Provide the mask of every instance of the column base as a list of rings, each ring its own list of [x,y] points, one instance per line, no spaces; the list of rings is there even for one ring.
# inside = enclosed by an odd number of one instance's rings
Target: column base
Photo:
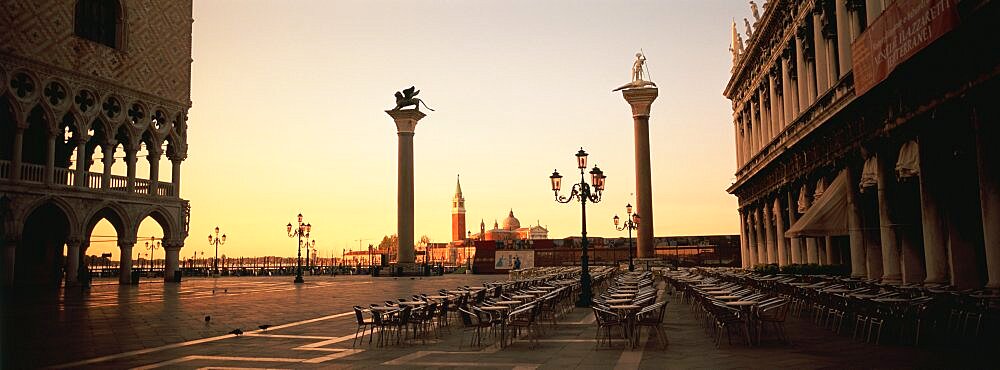
[[[883,276],[881,280],[882,284],[895,285],[902,285],[902,278],[901,274],[896,276]]]

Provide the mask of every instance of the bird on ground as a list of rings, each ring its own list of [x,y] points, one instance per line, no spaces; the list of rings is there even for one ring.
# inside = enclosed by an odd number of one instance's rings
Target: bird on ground
[[[204,318],[204,321],[207,323],[209,323],[211,319],[211,316],[206,315]]]
[[[238,328],[233,330],[228,334],[232,334],[236,336],[239,336],[243,335],[244,332],[240,329]]]
[[[274,325],[266,324],[262,324],[264,325],[259,325],[258,328],[266,332],[268,328],[272,327]]]
[[[228,288],[224,289],[224,293],[228,293],[228,289],[226,289]]]

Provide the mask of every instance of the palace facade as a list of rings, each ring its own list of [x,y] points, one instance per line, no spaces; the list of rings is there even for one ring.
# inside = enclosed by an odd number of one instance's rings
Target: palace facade
[[[1000,35],[995,21],[1000,18],[1000,3],[987,0],[773,0],[768,2],[743,47],[742,37],[733,26],[734,67],[724,95],[732,101],[737,164],[736,181],[727,191],[738,198],[744,268],[767,263],[782,265],[804,263],[849,265],[852,276],[886,283],[936,285],[960,288],[1000,287],[1000,154],[998,150]]]

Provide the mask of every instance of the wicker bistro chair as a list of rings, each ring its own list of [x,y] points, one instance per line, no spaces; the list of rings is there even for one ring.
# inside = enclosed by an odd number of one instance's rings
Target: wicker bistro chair
[[[361,333],[362,343],[364,338],[365,332],[370,330],[371,332],[369,336],[369,345],[371,342],[371,338],[374,334],[374,319],[366,319],[363,314],[363,309],[359,306],[353,306],[358,326],[352,346],[356,346],[357,341],[359,332]]]
[[[715,320],[716,329],[715,338],[715,343],[717,348],[721,343],[722,332],[725,331],[730,345],[732,344],[732,331],[735,330],[741,331],[742,337],[744,337],[748,346],[752,344],[750,336],[747,318],[743,317],[742,312],[738,310],[723,305],[713,304],[710,309]]]
[[[636,314],[636,326],[637,330],[635,338],[640,338],[642,327],[647,327],[654,331],[656,335],[658,343],[664,348],[668,347],[669,341],[662,325],[667,305],[667,301],[662,301],[646,307]]]
[[[470,343],[471,346],[474,340],[476,346],[482,346],[482,330],[485,328],[491,328],[492,324],[488,321],[482,321],[476,314],[459,307],[458,312],[465,331],[474,331],[474,335]]]
[[[761,335],[766,325],[770,325],[774,330],[779,340],[785,343],[789,343],[787,336],[784,330],[784,325],[790,306],[790,301],[786,299],[777,303],[762,307],[756,311],[756,318],[754,321],[757,325],[757,342],[760,343]]]
[[[411,321],[412,315],[412,306],[403,306],[401,310],[391,319],[389,326],[395,330],[397,344],[401,343],[405,338],[406,332]]]
[[[595,306],[591,306],[593,311],[598,325],[596,336],[597,342],[595,346],[595,350],[600,346],[603,341],[602,338],[606,339],[609,347],[611,346],[612,328],[618,328],[622,338],[625,338],[625,329],[624,322],[618,314]]]
[[[538,342],[538,332],[535,322],[538,310],[536,305],[530,304],[521,307],[513,311],[508,315],[507,328],[511,334],[509,337],[512,344],[517,337],[521,328],[525,329],[529,337],[529,341],[532,345],[531,348],[534,348]]]

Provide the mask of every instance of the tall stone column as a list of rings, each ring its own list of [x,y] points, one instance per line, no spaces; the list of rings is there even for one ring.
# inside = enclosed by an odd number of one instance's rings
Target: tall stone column
[[[44,184],[53,184],[54,180],[55,156],[56,141],[57,137],[55,133],[49,133],[46,150],[47,151],[46,160],[46,165],[44,175]]]
[[[77,147],[76,158],[75,179],[74,186],[79,187],[88,187],[87,174],[87,166],[84,162],[89,160],[86,155],[86,146],[87,140],[84,138],[77,138],[76,141]]]
[[[843,77],[848,72],[852,69],[852,55],[851,44],[853,40],[850,29],[850,15],[847,9],[846,0],[835,0],[836,30],[837,47],[839,67],[839,77]]]
[[[763,222],[765,233],[767,248],[767,262],[770,264],[778,263],[776,243],[773,211],[770,202],[765,200],[762,206],[764,213],[764,222]]]
[[[948,242],[944,206],[942,198],[942,181],[947,180],[940,177],[939,163],[935,161],[939,150],[933,150],[933,138],[927,137],[922,137],[919,143],[920,173],[920,190],[921,212],[926,272],[925,284],[932,285],[945,285],[949,284],[948,253],[947,248]]]
[[[785,230],[780,198],[780,194],[773,202],[774,211],[773,211],[776,234],[775,238],[777,251],[777,261],[780,266],[784,266],[789,264],[789,259],[788,250],[786,245]]]
[[[824,241],[825,251],[825,260],[827,264],[832,265],[837,264],[835,256],[835,248],[833,242],[833,236],[826,236]]]
[[[634,88],[622,90],[623,96],[632,109],[634,124],[635,150],[636,198],[638,208],[642,213],[638,230],[637,247],[637,254],[639,258],[654,258],[654,236],[651,173],[649,137],[649,118],[651,105],[658,95],[658,88]]]
[[[738,117],[734,118],[734,130],[736,161],[736,168],[738,169],[742,166],[743,160],[742,156],[741,143],[742,138],[741,135],[741,129]]]
[[[882,281],[891,284],[899,284],[902,280],[900,260],[899,261],[900,252],[896,236],[896,223],[892,214],[892,207],[890,202],[889,189],[895,182],[892,173],[892,163],[889,159],[888,154],[883,152],[876,155],[877,171],[877,188],[881,245]]]
[[[82,240],[70,238],[66,241],[67,249],[66,263],[65,267],[66,275],[66,286],[78,285],[79,281],[79,270],[81,262],[80,260]]]
[[[398,142],[397,228],[398,242],[398,264],[403,265],[413,265],[415,261],[414,238],[414,174],[413,139],[418,121],[427,115],[415,109],[400,110],[390,110],[386,111],[393,119],[397,128]]]
[[[149,148],[147,158],[149,165],[149,171],[150,171],[148,184],[148,194],[152,196],[156,196],[158,191],[159,163],[162,152],[158,149]]]
[[[772,140],[774,132],[773,132],[769,114],[768,113],[766,92],[762,89],[758,91],[758,100],[760,115],[760,119],[763,136],[762,147],[767,146]]]
[[[768,260],[767,253],[767,246],[764,229],[765,229],[763,212],[761,208],[756,208],[755,211],[755,225],[754,223],[757,241],[757,264],[766,264]]]
[[[798,103],[799,101],[798,108],[796,112],[796,116],[808,108],[810,104],[807,91],[808,79],[806,72],[806,66],[803,48],[804,39],[805,35],[801,32],[796,31],[795,42],[796,80]]]
[[[117,143],[106,143],[102,145],[103,155],[102,164],[103,162],[103,170],[101,184],[101,188],[104,190],[110,190],[111,175],[114,162],[114,154]]]
[[[749,265],[749,255],[748,250],[749,246],[747,238],[746,227],[746,218],[743,210],[741,208],[739,211],[740,223],[740,240],[741,262],[741,267],[746,269]]]
[[[851,259],[851,277],[865,277],[867,273],[866,262],[866,251],[862,223],[862,215],[859,201],[857,177],[849,166],[843,169],[847,182],[847,204],[848,228],[850,241]]]
[[[172,241],[163,245],[165,252],[165,263],[164,282],[176,282],[175,276],[175,272],[179,270],[180,252],[184,244],[181,242]]]
[[[123,239],[119,235],[118,245],[120,249],[119,283],[123,285],[131,284],[131,274],[133,265],[132,256],[132,251],[135,241]]]
[[[982,215],[983,233],[988,279],[987,288],[1000,289],[1000,169],[1000,152],[995,144],[1000,137],[997,127],[998,119],[997,114],[974,118],[977,153],[977,167],[979,175],[980,204]],[[985,120],[989,122],[981,122]]]
[[[864,22],[864,16],[866,11],[865,0],[845,0],[845,5],[850,15],[849,19],[850,39],[852,43],[863,32],[866,27],[866,22]]]
[[[20,127],[16,127],[12,151],[12,160],[10,174],[10,179],[15,182],[21,181],[21,172],[23,153],[23,143],[24,129]]]
[[[807,263],[812,264],[820,264],[819,255],[819,248],[817,239],[814,237],[805,237],[806,249],[806,259]]]
[[[790,248],[790,256],[792,264],[800,264],[804,262],[800,244],[801,242],[801,238],[790,238],[789,242]],[[788,212],[789,226],[793,225],[797,222],[796,205],[795,207],[796,202],[792,188],[790,187],[787,193]]]
[[[788,52],[783,52],[783,56],[778,61],[781,65],[781,76],[782,82],[781,86],[782,90],[783,118],[782,128],[787,127],[793,120],[795,116],[793,111],[794,106],[792,102],[793,93],[790,75],[789,61],[787,56]]]

